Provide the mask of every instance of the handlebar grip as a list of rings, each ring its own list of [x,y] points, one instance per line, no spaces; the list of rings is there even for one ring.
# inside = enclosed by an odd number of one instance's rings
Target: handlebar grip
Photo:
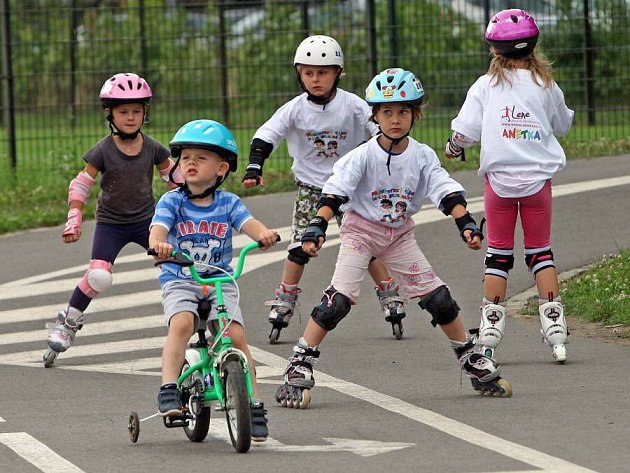
[[[277,234],[276,238],[276,242],[280,242],[281,240],[281,238],[279,234]],[[262,242],[258,241],[257,244],[258,242],[258,247],[260,248],[264,247],[263,246]]]
[[[158,256],[157,252],[152,248],[148,248],[147,251],[147,255],[152,256]]]

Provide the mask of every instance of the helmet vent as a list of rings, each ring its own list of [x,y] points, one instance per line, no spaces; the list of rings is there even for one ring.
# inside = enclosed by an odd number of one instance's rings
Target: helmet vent
[[[128,86],[130,90],[133,90],[133,84],[131,80],[128,80]]]
[[[121,84],[117,84],[117,87],[124,91],[125,89]]]
[[[326,53],[324,51],[321,55],[322,57],[326,57]]]
[[[404,80],[399,84],[398,88],[401,89],[402,89],[406,81]]]
[[[513,23],[518,23],[519,20],[517,16],[515,15],[511,15],[511,19]]]

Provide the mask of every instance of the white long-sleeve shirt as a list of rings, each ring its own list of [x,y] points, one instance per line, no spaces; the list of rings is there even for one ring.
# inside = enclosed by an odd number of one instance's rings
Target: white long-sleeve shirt
[[[350,152],[335,164],[332,175],[323,187],[322,193],[344,196],[350,199],[340,208],[344,211],[354,211],[365,219],[394,228],[402,226],[411,216],[419,211],[425,199],[429,199],[439,209],[441,200],[450,193],[459,192],[465,195],[465,190],[459,183],[452,179],[440,163],[435,152],[428,146],[409,137],[408,146],[402,154],[392,154],[388,174],[387,163],[388,152],[378,143],[377,136]]]
[[[479,175],[487,175],[493,189],[500,197],[523,197],[538,192],[545,182],[566,166],[566,156],[556,136],[564,136],[570,129],[574,113],[565,103],[564,96],[557,84],[544,88],[534,82],[530,70],[518,69],[513,72],[505,71],[513,84],[494,85],[494,79],[489,75],[482,76],[470,87],[465,101],[458,115],[450,124],[453,130],[481,143]]]
[[[301,94],[279,108],[270,119],[259,128],[253,137],[272,144],[275,151],[282,139],[287,138],[289,156],[293,157],[292,171],[296,179],[306,184],[321,188],[332,173],[333,164],[342,156],[378,132],[378,127],[370,120],[371,108],[367,103],[356,95],[338,88],[332,101],[324,106],[315,104],[307,99],[307,93]]]

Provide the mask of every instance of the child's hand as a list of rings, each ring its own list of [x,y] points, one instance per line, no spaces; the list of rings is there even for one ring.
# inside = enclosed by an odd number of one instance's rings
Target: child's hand
[[[262,249],[263,251],[273,246],[277,243],[277,239],[278,235],[276,231],[267,229],[263,231],[259,234],[258,241],[262,243],[263,245]]]
[[[171,257],[173,250],[173,246],[166,242],[159,242],[154,244],[153,248],[157,254],[156,259],[167,259]]]
[[[463,233],[463,237],[469,249],[478,250],[482,248],[482,246],[481,239],[479,235],[475,235],[475,236],[471,238],[473,231],[469,230],[468,230]]]
[[[315,244],[315,243],[311,241],[303,242],[302,245],[302,250],[310,256],[312,257],[316,257],[318,256],[318,252],[321,248],[324,242],[324,240],[320,238],[320,242],[319,244]]]
[[[461,157],[463,162],[465,159],[464,149],[462,147],[455,145],[452,141],[450,137],[447,141],[445,148],[445,156],[449,159],[453,159]]]
[[[82,214],[81,209],[77,208],[71,208],[68,213],[67,217],[67,221],[62,234],[62,238],[65,243],[70,243],[78,241],[80,239],[82,232]]]

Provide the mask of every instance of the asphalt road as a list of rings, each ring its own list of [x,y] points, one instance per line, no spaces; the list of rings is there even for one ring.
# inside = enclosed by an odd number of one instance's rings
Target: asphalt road
[[[366,280],[360,302],[322,345],[312,403],[308,410],[283,409],[272,400],[291,349],[330,278],[338,248],[333,225],[322,256],[310,262],[302,282],[301,324],[297,315],[275,345],[268,345],[265,300],[270,299],[280,276],[286,242],[267,253],[252,254],[241,282],[241,300],[249,339],[257,363],[262,395],[269,410],[270,439],[244,455],[236,454],[226,439],[227,431],[221,412],[213,412],[211,435],[202,444],[191,443],[180,429],[167,429],[155,418],[142,423],[139,443],[130,443],[125,426],[131,410],[145,417],[155,413],[161,348],[165,333],[155,269],[139,247],[126,247],[114,269],[114,286],[90,306],[87,323],[71,350],[59,357],[53,369],[44,369],[40,360],[46,346],[44,325],[65,305],[74,286],[83,273],[89,257],[93,224],[87,223],[83,240],[71,246],[61,243],[59,227],[0,236],[0,470],[4,473],[62,472],[255,471],[262,473],[328,471],[525,472],[627,472],[630,464],[630,401],[630,348],[571,336],[566,366],[555,365],[549,349],[541,344],[536,322],[516,317],[509,318],[504,342],[498,352],[504,375],[513,384],[514,397],[506,399],[479,397],[461,373],[442,331],[430,327],[428,314],[409,302],[403,340],[395,341],[389,325],[381,319],[373,289]],[[559,271],[567,271],[599,260],[602,256],[630,246],[630,225],[625,211],[630,193],[630,156],[572,162],[554,181],[553,249]],[[450,286],[468,326],[476,326],[482,287],[483,253],[470,251],[460,242],[454,223],[429,207],[418,215],[416,236],[436,271]],[[293,195],[281,194],[244,199],[256,217],[287,235]],[[453,174],[468,190],[472,211],[480,217],[482,182],[473,172]],[[523,266],[518,242],[516,266],[509,279],[511,296],[530,288],[533,281]]]

